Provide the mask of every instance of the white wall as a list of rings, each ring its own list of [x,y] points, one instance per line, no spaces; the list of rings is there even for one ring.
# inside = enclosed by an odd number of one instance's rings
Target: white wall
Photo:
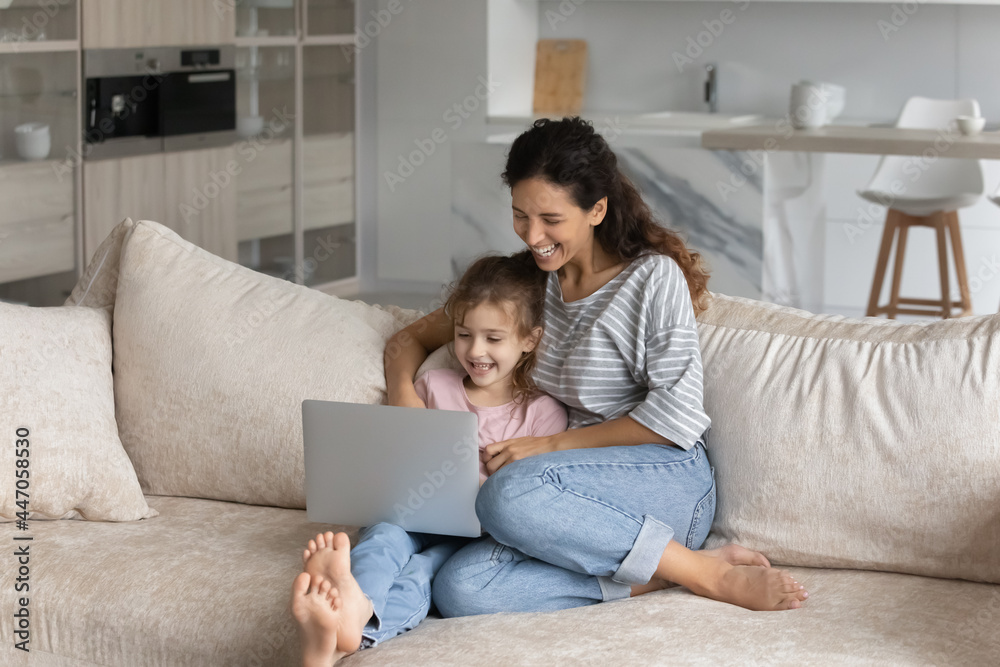
[[[719,65],[719,111],[785,114],[790,84],[804,78],[832,81],[847,87],[845,116],[892,119],[909,96],[950,97],[978,97],[987,118],[1000,123],[1000,87],[994,84],[1000,68],[1000,51],[995,44],[1000,29],[1000,6],[950,6],[906,3],[916,9],[912,15],[898,14],[893,25],[893,4],[841,3],[771,3],[754,0],[736,0],[732,2],[584,2],[569,13],[555,1],[539,2],[539,38],[586,38],[589,47],[588,82],[585,107],[593,110],[641,111],[665,109],[703,110],[704,64],[712,62]],[[674,54],[686,57],[690,41],[700,39],[702,52],[692,49],[693,62],[677,65]],[[719,20],[723,11],[732,12],[728,26]],[[711,36],[706,21],[720,34]]]
[[[805,77],[835,82],[847,87],[845,116],[891,120],[908,96],[977,97],[989,122],[1000,123],[1000,88],[993,81],[1000,73],[1000,49],[994,45],[1000,30],[1000,7],[908,4],[912,14],[893,13],[897,4],[762,2],[674,2],[567,0],[535,0],[399,0],[402,9],[372,42],[369,65],[377,78],[366,99],[376,125],[361,200],[369,193],[362,230],[362,277],[367,289],[426,289],[450,278],[451,142],[481,140],[487,132],[485,103],[455,128],[443,115],[474,93],[483,74],[499,77],[500,95],[492,101],[504,114],[530,111],[532,77],[512,74],[524,71],[526,58],[534,59],[533,35],[517,34],[501,44],[488,29],[490,15],[518,25],[525,12],[537,12],[537,38],[586,38],[590,47],[586,108],[597,111],[703,110],[704,65],[710,61],[719,65],[719,111],[784,115],[790,84]],[[827,305],[848,312],[863,305],[874,262],[867,246],[877,242],[877,229],[866,233],[863,245],[843,253],[844,226],[854,220],[855,201],[843,199],[868,181],[874,165],[853,156],[827,172],[837,187],[827,219]],[[439,127],[446,139],[405,181],[390,188],[384,174],[391,172]],[[372,10],[384,9],[391,0],[360,0],[362,26]],[[992,238],[1000,251],[1000,235],[976,234],[979,251],[992,253]],[[989,227],[992,211],[985,203],[970,221],[974,227]],[[687,63],[677,64],[674,53],[686,57],[690,39],[707,45]],[[992,302],[996,280],[978,298],[979,303]],[[924,262],[915,247],[913,268]],[[719,33],[711,36],[705,21]]]
[[[391,18],[373,42],[376,50],[377,183],[376,284],[365,289],[424,289],[450,279],[451,171],[450,146],[457,141],[482,138],[485,133],[488,81],[486,38],[487,32],[487,9],[485,0],[470,2],[463,0],[395,0],[400,11]],[[391,7],[392,0],[379,0],[380,8]]]
[[[1000,52],[995,35],[1000,34],[1000,7],[914,4],[893,4],[752,2],[641,2],[622,0],[611,2],[564,3],[549,1],[539,2],[539,38],[586,38],[589,49],[586,108],[600,111],[707,110],[702,100],[705,63],[717,63],[719,112],[760,113],[775,117],[786,114],[790,84],[804,78],[834,82],[847,87],[846,117],[891,121],[909,96],[977,97],[989,122],[1000,125]],[[879,159],[875,156],[827,155],[825,177],[827,203],[824,311],[863,316],[868,297],[882,228],[878,222],[857,236],[858,208],[869,206],[854,194],[868,182]],[[994,267],[1000,252],[1000,209],[986,201],[960,212],[967,265],[976,313],[995,312],[1000,301],[1000,276]],[[938,297],[935,245],[917,229],[908,248],[903,284],[904,295],[921,298]],[[987,192],[1000,185],[1000,162],[985,162]],[[814,220],[799,220],[798,225],[815,225]]]

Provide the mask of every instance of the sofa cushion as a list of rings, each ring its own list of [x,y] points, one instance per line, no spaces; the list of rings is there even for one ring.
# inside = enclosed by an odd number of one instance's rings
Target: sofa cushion
[[[875,569],[1000,583],[1000,357],[1000,315],[957,319],[919,324],[820,315],[751,300],[716,295],[710,308],[698,318],[705,373],[705,404],[712,421],[707,450],[717,475],[718,507],[708,547],[731,540],[766,553],[774,562],[807,566]]]
[[[428,619],[413,631],[352,657],[350,665],[680,664],[685,665],[769,664],[820,665],[929,664],[1000,665],[1000,636],[994,631],[1000,614],[1000,586],[876,572],[792,568],[793,573],[813,594],[804,609],[764,614],[699,597],[678,588],[632,599],[551,613],[498,614],[454,619]],[[293,577],[301,570],[301,550],[307,539],[329,526],[308,522],[304,511],[183,498],[148,497],[149,504],[161,512],[156,520],[127,524],[47,523],[36,528],[35,544],[45,548],[32,563],[32,656],[51,654],[79,659],[81,664],[237,667],[301,665],[298,637],[287,606]],[[12,596],[2,596],[0,612],[10,619]],[[10,646],[10,622],[0,624],[5,648]],[[0,539],[9,544],[13,526],[0,527]],[[78,664],[53,657],[46,665]]]
[[[202,250],[156,222],[140,221],[128,232],[121,249],[114,309],[114,362],[117,415],[122,440],[146,493],[199,497],[285,507],[305,507],[301,403],[305,398],[373,404],[384,399],[383,350],[387,338],[402,325],[393,314],[377,307],[344,300],[247,269]]]
[[[37,308],[0,303],[0,430],[3,440],[0,459],[6,479],[0,485],[0,518],[12,520],[27,507],[31,518],[81,518],[93,520],[130,521],[156,515],[146,504],[132,466],[119,439],[114,410],[110,314],[107,309],[67,307]]]

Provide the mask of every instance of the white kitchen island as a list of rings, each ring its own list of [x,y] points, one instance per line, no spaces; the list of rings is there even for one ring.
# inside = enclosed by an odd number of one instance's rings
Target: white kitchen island
[[[906,171],[915,179],[938,159],[981,159],[987,195],[993,193],[1000,181],[1000,132],[985,132],[976,136],[961,136],[955,129],[925,130],[902,129],[881,125],[836,125],[810,130],[793,130],[786,121],[775,119],[752,126],[709,130],[702,134],[702,147],[712,150],[739,150],[767,165],[765,178],[764,271],[764,298],[817,311],[817,300],[823,309],[861,316],[871,283],[886,208],[863,200],[855,193],[865,187],[883,154],[911,156],[912,168]],[[985,197],[977,204],[959,212],[975,313],[995,313],[1000,296],[1000,210]],[[911,236],[903,278],[903,293],[915,296],[936,297],[939,293],[933,240],[929,230],[917,229]]]

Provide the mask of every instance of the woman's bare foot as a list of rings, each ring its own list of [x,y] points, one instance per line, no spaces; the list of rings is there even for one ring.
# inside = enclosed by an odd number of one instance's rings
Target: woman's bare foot
[[[698,553],[709,556],[720,558],[731,565],[754,565],[769,568],[770,564],[766,557],[760,552],[754,551],[733,543],[731,543],[716,549],[698,551]]]
[[[710,550],[702,550],[697,553],[720,559],[732,565],[754,565],[769,568],[770,564],[766,557],[759,552],[753,551],[739,545],[730,543],[719,548]],[[649,583],[642,585],[633,585],[631,589],[631,597],[678,586],[679,584],[662,580],[654,576]]]
[[[808,592],[787,572],[756,563],[760,554],[734,545],[728,545],[720,549],[704,552],[692,551],[671,540],[663,554],[655,575],[660,579],[677,582],[698,595],[733,604],[753,610],[779,610],[800,608],[809,596]],[[743,564],[747,559],[753,564]],[[730,558],[739,562],[733,564]]]
[[[337,630],[340,624],[342,605],[337,591],[333,589],[330,582],[318,576],[314,578],[302,571],[293,581],[291,604],[292,613],[299,625],[302,643],[303,661],[304,667],[328,667],[346,654],[337,650]]]
[[[677,584],[659,579],[660,578],[653,577],[648,583],[643,585],[640,584],[632,585],[630,597],[636,597],[636,596],[669,588],[679,586]]]
[[[304,552],[305,574],[313,578],[329,581],[337,593],[337,607],[336,650],[343,655],[357,651],[361,643],[363,630],[373,613],[371,603],[359,587],[350,570],[350,541],[345,533],[333,533],[328,531],[317,535],[309,544],[309,548]]]

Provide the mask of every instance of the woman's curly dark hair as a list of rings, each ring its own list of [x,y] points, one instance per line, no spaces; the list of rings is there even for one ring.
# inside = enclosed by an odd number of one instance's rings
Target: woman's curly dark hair
[[[578,207],[588,212],[602,197],[607,197],[607,210],[603,222],[594,228],[595,237],[605,251],[620,261],[630,261],[649,253],[660,253],[673,258],[681,268],[687,281],[695,314],[706,310],[709,293],[707,287],[709,275],[700,254],[689,249],[679,235],[658,223],[636,187],[619,169],[617,158],[603,137],[594,130],[592,124],[577,117],[558,120],[540,119],[514,141],[510,149],[502,178],[509,188],[526,179],[539,178],[565,189]]]

